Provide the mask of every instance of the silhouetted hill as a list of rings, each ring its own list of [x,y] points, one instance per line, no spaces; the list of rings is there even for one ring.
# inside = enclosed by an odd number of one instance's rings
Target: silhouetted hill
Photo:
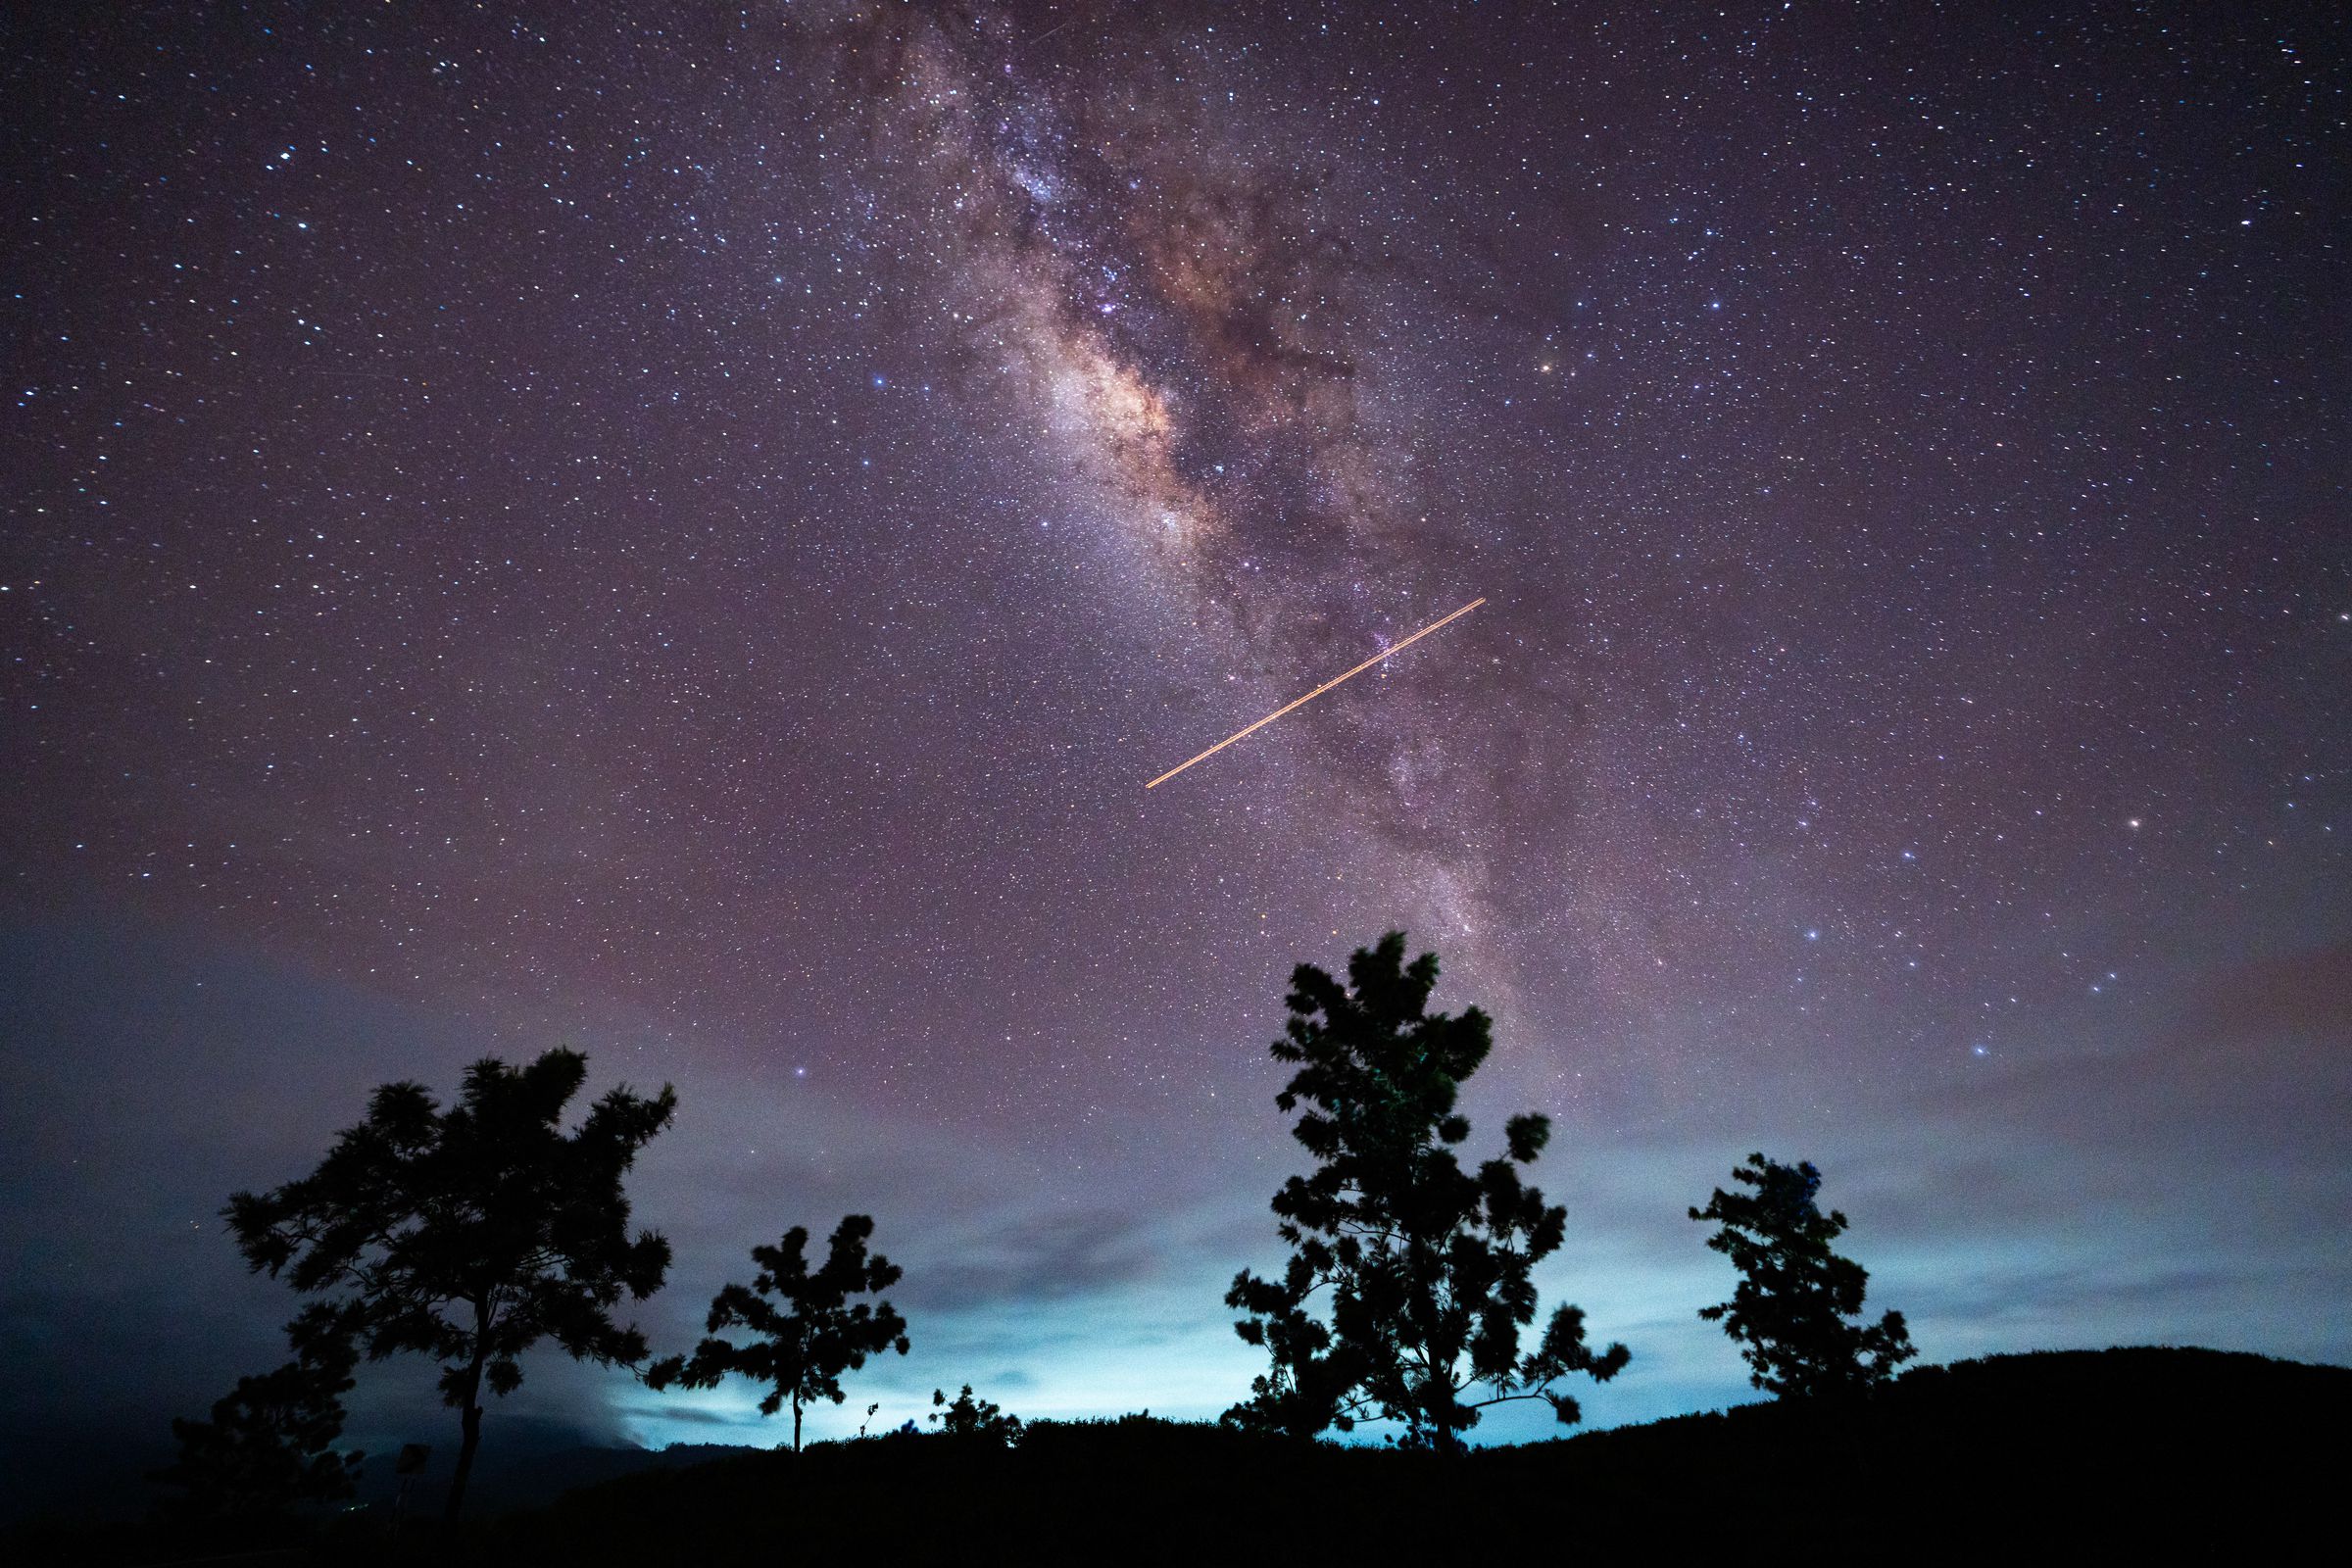
[[[483,1561],[537,1552],[568,1562],[768,1562],[784,1541],[812,1554],[1012,1550],[1037,1558],[1451,1560],[1516,1542],[1537,1545],[1878,1541],[1922,1550],[1954,1534],[2031,1545],[2054,1530],[2078,1536],[2236,1537],[2302,1518],[2318,1526],[2351,1456],[2340,1419],[2352,1405],[2352,1370],[2196,1349],[2137,1348],[2005,1356],[1915,1370],[1870,1400],[1840,1409],[1766,1403],[1467,1455],[1464,1460],[1327,1446],[1304,1452],[1207,1427],[1152,1420],[1036,1424],[1017,1450],[971,1449],[932,1436],[825,1446],[801,1455],[756,1454],[601,1485],[488,1529]]]
[[[462,1542],[430,1544],[429,1560],[459,1563],[770,1564],[782,1557],[844,1561],[963,1551],[987,1560],[1458,1562],[1504,1552],[1557,1556],[1601,1546],[1684,1554],[1693,1549],[1842,1547],[1936,1558],[1960,1542],[2045,1557],[2053,1542],[2162,1542],[2171,1553],[2241,1550],[2268,1534],[2328,1529],[2349,1457],[2342,1413],[2352,1408],[2352,1370],[2198,1349],[2136,1348],[2017,1355],[1915,1369],[1872,1398],[1837,1408],[1762,1403],[1446,1459],[1375,1447],[1307,1446],[1145,1417],[1033,1424],[1017,1449],[991,1448],[925,1434],[817,1446],[805,1453],[711,1449],[663,1453],[588,1449],[541,1455],[507,1488],[513,1499],[620,1468],[656,1466],[581,1488],[549,1505],[479,1522]],[[395,1549],[370,1540],[367,1522],[351,1520],[321,1561],[419,1561],[420,1542]],[[77,1561],[131,1560],[121,1542],[73,1542]]]
[[[1981,1531],[2007,1520],[2022,1532],[2042,1517],[2092,1531],[2162,1519],[2181,1528],[2241,1527],[2297,1514],[2318,1521],[2352,1454],[2343,1421],[2352,1404],[2352,1369],[2194,1348],[2135,1348],[2093,1351],[2032,1352],[1916,1368],[1852,1409],[1763,1402],[1496,1451],[1484,1457],[1491,1468],[1510,1474],[1555,1474],[1594,1494],[1669,1508],[1695,1502],[1694,1478],[1713,1476],[1709,1507],[1765,1512],[1809,1494],[1852,1515],[1931,1518]]]

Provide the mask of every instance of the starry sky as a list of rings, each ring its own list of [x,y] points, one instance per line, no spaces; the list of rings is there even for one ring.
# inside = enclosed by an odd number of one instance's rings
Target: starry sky
[[[1215,1414],[1257,1368],[1218,1300],[1234,1270],[1278,1256],[1264,1200],[1298,1161],[1271,1099],[1285,976],[1401,927],[1445,961],[1440,1003],[1493,1011],[1498,1047],[1468,1095],[1482,1150],[1515,1109],[1555,1118],[1538,1179],[1571,1218],[1542,1283],[1635,1357],[1586,1411],[1607,1425],[1746,1397],[1734,1348],[1693,1313],[1729,1284],[1685,1214],[1750,1148],[1819,1161],[1875,1285],[1929,1357],[2152,1341],[2351,1359],[2352,544],[2346,521],[2346,24],[2327,6],[748,4],[20,8],[8,23],[6,490],[0,552],[0,1271],[10,1425],[153,1434],[274,1359],[288,1294],[245,1275],[216,1216],[225,1193],[299,1175],[377,1083],[575,1043],[602,1084],[678,1085],[682,1109],[632,1184],[679,1261],[640,1321],[676,1348],[755,1241],[870,1211],[916,1343],[812,1428],[836,1436],[967,1381],[1021,1414]],[[542,1356],[488,1432],[773,1443],[745,1391],[671,1396]],[[421,1360],[369,1378],[353,1426],[371,1447],[444,1427]],[[1157,789],[1148,779],[1477,596],[1480,610]]]

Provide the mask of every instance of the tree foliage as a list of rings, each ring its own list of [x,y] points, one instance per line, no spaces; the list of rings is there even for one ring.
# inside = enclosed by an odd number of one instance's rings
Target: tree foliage
[[[667,1241],[650,1231],[629,1232],[630,1206],[621,1185],[639,1151],[670,1122],[676,1099],[668,1087],[650,1099],[616,1087],[594,1103],[575,1132],[563,1132],[560,1119],[586,1078],[585,1056],[555,1049],[523,1068],[486,1058],[467,1068],[457,1103],[444,1112],[423,1086],[408,1081],[378,1088],[362,1122],[342,1132],[315,1172],[267,1194],[237,1193],[225,1212],[247,1261],[306,1294],[335,1292],[370,1360],[416,1350],[440,1358],[443,1400],[462,1411],[463,1440],[446,1509],[456,1517],[478,1444],[482,1386],[503,1396],[520,1385],[520,1355],[546,1338],[576,1358],[634,1365],[648,1353],[643,1336],[612,1315],[624,1295],[642,1300],[662,1284],[670,1256]]]
[[[803,1227],[792,1227],[775,1246],[754,1246],[751,1256],[761,1268],[750,1287],[729,1283],[713,1298],[707,1319],[707,1335],[689,1356],[672,1356],[655,1364],[646,1375],[651,1387],[711,1388],[732,1374],[771,1385],[759,1409],[771,1416],[788,1400],[793,1413],[793,1448],[801,1449],[804,1405],[822,1398],[837,1404],[845,1400],[840,1374],[861,1368],[868,1356],[892,1348],[903,1356],[909,1349],[905,1321],[888,1301],[851,1303],[850,1297],[879,1293],[897,1283],[904,1272],[880,1254],[866,1255],[875,1222],[867,1215],[846,1215],[831,1236],[826,1263],[811,1273],[804,1255],[809,1233]],[[716,1336],[739,1327],[758,1337],[741,1346]]]
[[[1503,1154],[1465,1172],[1455,1152],[1472,1130],[1455,1106],[1460,1087],[1492,1051],[1491,1020],[1475,1006],[1453,1015],[1426,1010],[1440,971],[1434,954],[1405,962],[1402,932],[1351,955],[1347,986],[1311,964],[1294,970],[1285,1037],[1270,1048],[1274,1056],[1298,1068],[1276,1102],[1286,1113],[1306,1106],[1292,1130],[1317,1166],[1286,1183],[1271,1204],[1293,1255],[1280,1280],[1239,1274],[1226,1300],[1249,1315],[1236,1325],[1243,1340],[1268,1348],[1273,1363],[1248,1403],[1227,1413],[1229,1422],[1304,1437],[1369,1417],[1403,1421],[1408,1444],[1452,1450],[1489,1406],[1523,1398],[1545,1401],[1564,1425],[1581,1419],[1576,1399],[1552,1385],[1573,1372],[1606,1381],[1629,1360],[1622,1344],[1596,1354],[1587,1343],[1581,1309],[1559,1306],[1532,1349],[1522,1351],[1523,1332],[1538,1315],[1532,1268],[1562,1246],[1566,1215],[1520,1176],[1549,1140],[1547,1118],[1528,1113],[1507,1120]],[[1327,1316],[1315,1316],[1314,1298],[1329,1291]]]
[[[180,1447],[176,1460],[151,1478],[184,1490],[162,1509],[171,1516],[242,1519],[276,1513],[293,1503],[330,1501],[351,1495],[363,1453],[334,1451],[346,1417],[340,1396],[352,1388],[358,1356],[349,1313],[325,1302],[312,1304],[286,1328],[296,1358],[270,1372],[239,1378],[232,1393],[213,1404],[209,1421],[173,1419],[171,1426]]]
[[[1007,1446],[1019,1442],[1023,1425],[1018,1417],[1004,1414],[997,1403],[975,1396],[971,1385],[965,1384],[955,1400],[950,1401],[942,1390],[935,1390],[931,1399],[935,1409],[928,1418],[947,1436],[989,1443],[1002,1446]]]
[[[1721,1322],[1750,1367],[1752,1386],[1780,1396],[1816,1396],[1854,1392],[1881,1383],[1915,1353],[1901,1312],[1888,1311],[1875,1324],[1860,1323],[1868,1273],[1831,1247],[1849,1224],[1841,1211],[1821,1212],[1817,1200],[1822,1175],[1809,1161],[1786,1166],[1755,1152],[1732,1174],[1746,1192],[1714,1191],[1706,1207],[1690,1209],[1690,1219],[1720,1226],[1705,1245],[1729,1257],[1741,1277],[1731,1300],[1699,1309],[1701,1319]]]
[[[1354,1396],[1362,1378],[1354,1346],[1339,1345],[1330,1327],[1312,1311],[1313,1298],[1332,1282],[1328,1250],[1319,1243],[1295,1250],[1280,1278],[1269,1281],[1247,1270],[1238,1275],[1225,1298],[1226,1304],[1249,1314],[1235,1324],[1239,1338],[1269,1352],[1270,1368],[1252,1380],[1252,1398],[1224,1411],[1222,1422],[1242,1430],[1310,1440],[1329,1428],[1351,1431],[1361,1404]]]

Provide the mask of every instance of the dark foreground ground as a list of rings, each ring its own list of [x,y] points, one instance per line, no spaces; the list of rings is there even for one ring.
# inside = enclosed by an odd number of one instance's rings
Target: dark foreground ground
[[[1797,1550],[1862,1549],[1874,1560],[1939,1560],[1966,1547],[2039,1561],[2064,1547],[2159,1547],[2162,1557],[2238,1555],[2300,1537],[2331,1556],[2341,1545],[2352,1489],[2352,1370],[2196,1349],[2141,1348],[2009,1356],[1914,1370],[1866,1403],[1833,1410],[1767,1403],[1447,1459],[1363,1447],[1297,1447],[1153,1419],[1040,1424],[1010,1451],[928,1435],[818,1446],[802,1455],[755,1451],[606,1479],[543,1506],[478,1520],[454,1540],[423,1533],[395,1541],[366,1512],[309,1526],[309,1543],[232,1561],[632,1564],[910,1561],[1537,1562],[1606,1547],[1669,1553],[1748,1548],[1776,1561]],[[212,1557],[239,1543],[122,1531],[56,1531],[18,1538],[16,1561],[136,1562]]]

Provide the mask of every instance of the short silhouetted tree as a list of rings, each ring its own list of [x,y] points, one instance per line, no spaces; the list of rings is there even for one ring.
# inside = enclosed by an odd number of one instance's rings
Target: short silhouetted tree
[[[276,1513],[294,1503],[330,1501],[351,1495],[363,1453],[334,1451],[346,1418],[340,1396],[353,1387],[358,1354],[350,1313],[324,1302],[315,1303],[286,1328],[296,1358],[270,1372],[239,1378],[232,1393],[213,1404],[209,1421],[174,1419],[171,1427],[180,1446],[176,1460],[151,1478],[184,1490],[160,1510],[172,1517],[241,1519]]]
[[[950,1401],[942,1390],[935,1390],[931,1400],[935,1408],[929,1419],[947,1436],[1006,1446],[1018,1442],[1023,1425],[1018,1417],[1004,1414],[997,1403],[975,1396],[971,1385],[965,1384],[955,1400]]]
[[[844,1403],[841,1373],[861,1368],[868,1356],[892,1348],[904,1356],[909,1348],[905,1321],[888,1301],[851,1303],[851,1297],[879,1293],[900,1281],[903,1271],[881,1254],[866,1255],[875,1222],[867,1215],[845,1216],[831,1236],[826,1263],[811,1273],[805,1258],[808,1231],[795,1226],[774,1246],[754,1246],[751,1254],[760,1270],[750,1287],[729,1283],[713,1298],[707,1319],[707,1335],[690,1355],[669,1357],[650,1367],[646,1381],[653,1387],[711,1388],[732,1374],[771,1385],[759,1406],[762,1415],[773,1415],[788,1401],[793,1413],[793,1449],[801,1450],[804,1405],[819,1398]],[[741,1346],[716,1336],[739,1327],[758,1337]]]
[[[1856,1392],[1880,1383],[1915,1353],[1901,1312],[1888,1311],[1874,1325],[1860,1322],[1868,1274],[1859,1264],[1836,1252],[1831,1245],[1848,1226],[1844,1214],[1818,1208],[1821,1174],[1810,1162],[1784,1165],[1755,1152],[1732,1174],[1746,1192],[1714,1191],[1706,1207],[1690,1209],[1690,1219],[1719,1225],[1705,1245],[1729,1257],[1741,1276],[1731,1300],[1699,1309],[1701,1319],[1721,1322],[1750,1367],[1753,1386],[1779,1396],[1822,1396]]]
[[[642,1333],[612,1320],[622,1296],[643,1299],[661,1287],[670,1258],[667,1241],[650,1231],[629,1232],[630,1206],[621,1186],[638,1151],[671,1121],[676,1098],[668,1087],[650,1099],[616,1087],[597,1102],[572,1133],[563,1132],[560,1118],[586,1078],[585,1056],[555,1049],[521,1069],[488,1058],[467,1068],[458,1102],[444,1113],[423,1086],[406,1081],[379,1087],[363,1121],[342,1133],[315,1172],[267,1194],[236,1193],[225,1212],[251,1267],[287,1278],[300,1293],[339,1292],[369,1359],[415,1350],[440,1358],[443,1400],[461,1411],[463,1436],[444,1513],[458,1517],[480,1438],[481,1388],[506,1396],[523,1381],[518,1357],[544,1338],[577,1358],[635,1365],[648,1353]]]
[[[1350,956],[1347,986],[1311,964],[1294,970],[1285,1038],[1272,1044],[1273,1056],[1299,1068],[1276,1101],[1285,1112],[1306,1105],[1293,1132],[1318,1165],[1286,1183],[1272,1203],[1294,1256],[1279,1282],[1240,1274],[1226,1300],[1249,1314],[1236,1331],[1271,1351],[1275,1367],[1229,1421],[1304,1436],[1369,1416],[1405,1422],[1407,1444],[1452,1451],[1487,1407],[1514,1400],[1544,1400],[1563,1425],[1582,1418],[1576,1399],[1552,1385],[1573,1372],[1606,1381],[1629,1360],[1622,1344],[1596,1354],[1587,1344],[1581,1309],[1557,1307],[1533,1350],[1522,1351],[1522,1332],[1538,1314],[1532,1268],[1563,1244],[1566,1215],[1519,1175],[1548,1141],[1548,1119],[1525,1113],[1505,1123],[1505,1154],[1464,1172],[1454,1151],[1472,1129],[1455,1107],[1459,1087],[1490,1054],[1491,1021],[1475,1006],[1452,1016],[1425,1009],[1440,973],[1434,954],[1405,962],[1402,932]],[[1328,1318],[1314,1318],[1309,1302],[1328,1289]]]

